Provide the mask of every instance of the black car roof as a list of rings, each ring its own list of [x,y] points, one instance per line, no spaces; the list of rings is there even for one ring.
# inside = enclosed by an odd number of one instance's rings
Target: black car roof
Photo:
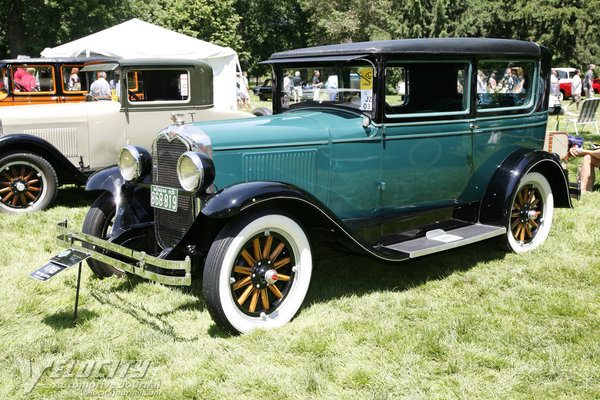
[[[49,58],[39,57],[34,58],[30,58],[8,59],[0,60],[0,64],[44,64],[55,63],[68,64],[73,63],[82,64],[87,62],[100,61],[104,61],[115,60],[115,58],[99,57],[53,57]]]
[[[548,50],[536,43],[526,41],[503,39],[481,38],[433,38],[429,39],[407,39],[365,42],[330,45],[305,48],[273,53],[268,60],[276,60],[294,58],[333,56],[360,54],[416,54],[455,55],[504,55],[538,57]]]

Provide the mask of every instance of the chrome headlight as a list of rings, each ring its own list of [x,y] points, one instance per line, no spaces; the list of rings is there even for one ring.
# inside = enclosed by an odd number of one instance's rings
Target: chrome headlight
[[[214,179],[214,165],[212,159],[207,155],[203,153],[198,153],[189,151],[184,153],[179,157],[177,165],[177,172],[180,185],[185,191],[193,192],[211,185]]]
[[[126,181],[131,182],[143,177],[148,174],[151,168],[151,156],[146,149],[136,146],[129,145],[120,150],[118,165],[121,175]]]

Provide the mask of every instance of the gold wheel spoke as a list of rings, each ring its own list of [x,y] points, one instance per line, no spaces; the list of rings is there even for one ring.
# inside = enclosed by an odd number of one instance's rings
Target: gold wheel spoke
[[[12,191],[10,192],[3,198],[2,199],[3,202],[7,202],[14,194]]]
[[[3,181],[1,183],[0,181],[0,185],[4,186],[8,186],[6,187],[10,186],[11,182]]]
[[[28,181],[29,186],[30,185],[35,184],[39,182],[39,179],[33,179],[35,180]]]
[[[251,275],[251,270],[253,270],[249,267],[237,266],[234,267],[234,272],[246,275]],[[112,226],[112,223],[111,224]]]
[[[511,217],[519,217],[520,213],[518,212],[512,212],[511,215]]]
[[[531,191],[527,199],[527,203],[531,203],[536,193],[536,191],[535,190],[531,190]]]
[[[12,182],[13,178],[10,176],[4,171],[3,170],[2,175],[10,182]]]
[[[22,192],[19,196],[19,198],[23,206],[26,206],[28,204],[26,199],[23,193]]]
[[[254,312],[256,309],[257,302],[258,300],[259,290],[254,290],[252,293],[251,301],[250,303],[249,310],[250,312]]]
[[[526,225],[525,226],[526,231],[527,235],[527,237],[529,240],[532,236],[532,233],[530,228],[528,224]]]
[[[262,304],[264,310],[268,310],[270,308],[270,304],[269,303],[267,289],[263,289],[260,291]]]
[[[258,260],[262,257],[261,256],[260,242],[258,237],[253,240],[254,257],[257,261]]]
[[[538,228],[538,224],[533,220],[531,220],[530,223],[532,224],[534,228]]]
[[[524,241],[525,231],[525,230],[524,226],[521,226],[520,241]]]
[[[247,285],[251,282],[251,278],[252,277],[248,276],[234,283],[233,288],[235,290],[237,290],[242,287]]]
[[[35,171],[31,171],[28,175],[23,178],[26,182],[27,181],[35,174]]]
[[[290,280],[290,276],[282,274],[279,274],[278,272],[278,279],[276,280],[281,281],[288,281]]]
[[[538,203],[539,202],[539,198],[534,198],[536,199],[531,202],[531,207],[535,207]]]
[[[256,262],[248,252],[248,251],[244,249],[241,253],[242,256],[246,261],[251,268]]]
[[[17,201],[19,197],[20,196],[16,195],[12,197],[12,201],[11,205],[14,206],[16,206]]]
[[[238,299],[238,304],[243,305],[251,293],[254,289],[252,286],[248,286],[248,287],[242,294]]]
[[[524,191],[519,191],[517,195],[517,199],[516,199],[520,207],[521,206],[523,205],[523,196],[522,192]]]
[[[39,192],[41,189],[37,187],[29,187],[28,190],[31,191]]]
[[[11,167],[11,172],[13,179],[18,177],[17,173],[14,167]]]
[[[285,246],[286,245],[282,242],[280,242],[271,254],[269,258],[272,261],[274,261],[279,255],[284,248]]]
[[[34,200],[36,199],[36,197],[28,191],[26,192],[25,193],[25,194],[29,199]]]
[[[26,166],[22,166],[21,171],[19,175],[22,179],[24,177],[26,168],[24,167]]]
[[[279,261],[274,263],[274,268],[277,269],[288,264],[291,260],[289,257],[287,257]]]
[[[511,226],[511,230],[514,230],[517,226],[519,222],[519,219],[517,218],[512,222]]]
[[[271,235],[267,236],[267,237],[264,249],[263,248],[262,258],[267,258],[269,254],[271,247],[273,239],[273,236]]]
[[[274,285],[269,285],[268,288],[277,298],[279,298],[283,297],[283,296],[279,289]]]
[[[6,193],[11,190],[10,187],[7,187],[3,189],[0,189],[0,194]]]
[[[517,228],[516,232],[514,232],[514,235],[517,240],[518,238],[518,237],[522,228],[522,226],[520,223]]]

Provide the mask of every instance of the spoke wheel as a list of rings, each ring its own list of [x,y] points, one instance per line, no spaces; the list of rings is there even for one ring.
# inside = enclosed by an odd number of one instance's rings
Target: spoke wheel
[[[272,328],[281,326],[293,318],[300,307],[308,289],[312,268],[312,258],[308,239],[300,225],[291,218],[280,213],[259,213],[228,222],[213,243],[209,251],[204,269],[203,286],[207,307],[216,323],[223,329],[235,334],[246,332],[256,328]]]
[[[82,232],[100,238],[108,238],[112,230],[113,223],[116,213],[116,207],[114,199],[111,193],[104,192],[95,200],[87,214],[82,227]],[[89,258],[87,262],[90,268],[98,277],[102,278],[114,275],[125,275],[124,271],[102,262]]]
[[[46,160],[36,155],[25,153],[13,153],[0,158],[0,211],[15,214],[40,210],[46,208],[56,196],[58,183],[55,171]]]
[[[531,250],[537,247],[544,242],[548,235],[552,223],[553,213],[553,198],[551,189],[549,184],[545,177],[538,173],[529,173],[522,180],[513,197],[511,208],[509,212],[506,239],[509,249],[516,252],[523,252]]]

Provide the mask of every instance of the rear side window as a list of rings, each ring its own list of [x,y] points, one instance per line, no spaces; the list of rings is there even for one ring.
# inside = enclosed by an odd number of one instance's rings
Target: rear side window
[[[91,83],[88,81],[89,73],[84,73],[80,72],[82,65],[66,65],[61,67],[61,71],[63,90],[65,92],[87,92]]]
[[[52,66],[37,66],[33,67],[29,66],[16,66],[11,68],[13,83],[13,90],[15,94],[28,94],[32,92],[55,93],[54,70]]]
[[[526,107],[530,105],[533,95],[534,74],[535,66],[533,62],[521,61],[479,61],[477,68],[477,109],[482,110],[504,108]]]
[[[386,95],[386,108],[385,113],[387,117],[399,117],[417,114],[463,114],[469,112],[469,62],[450,61],[448,62],[423,63],[413,62],[393,62],[387,65],[385,85]]]
[[[131,70],[127,72],[127,78],[128,98],[130,103],[167,101],[170,102],[184,102],[189,100],[189,73],[185,70],[177,70]]]

